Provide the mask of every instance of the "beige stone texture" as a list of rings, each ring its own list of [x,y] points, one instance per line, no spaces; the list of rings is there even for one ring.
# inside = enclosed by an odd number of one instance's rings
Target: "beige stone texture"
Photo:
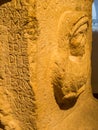
[[[91,79],[91,62],[92,38],[91,23],[92,25],[91,16],[92,0],[26,0],[4,0],[1,2],[0,0],[0,15],[1,13],[0,22],[0,77],[0,130],[98,130],[98,101],[92,96]]]

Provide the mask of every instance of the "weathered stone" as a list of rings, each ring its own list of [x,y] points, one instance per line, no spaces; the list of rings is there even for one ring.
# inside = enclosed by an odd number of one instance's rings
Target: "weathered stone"
[[[0,15],[1,13],[0,22],[0,65],[1,63],[0,70],[0,129],[3,130],[66,130],[98,130],[98,101],[92,97],[92,93],[90,80],[91,76],[91,44],[92,40],[91,21],[91,14],[92,0],[36,0],[5,0],[2,2],[0,2]]]

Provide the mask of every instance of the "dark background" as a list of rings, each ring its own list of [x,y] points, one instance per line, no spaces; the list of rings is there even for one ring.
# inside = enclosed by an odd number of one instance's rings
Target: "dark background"
[[[94,93],[98,94],[98,31],[93,31],[93,37],[92,50],[92,83],[93,93]]]

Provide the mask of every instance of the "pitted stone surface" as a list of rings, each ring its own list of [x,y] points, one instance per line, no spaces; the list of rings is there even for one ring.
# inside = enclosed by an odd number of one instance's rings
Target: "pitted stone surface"
[[[0,78],[0,130],[93,130],[97,130],[98,126],[98,101],[92,97],[90,80],[91,74],[91,66],[90,66],[92,34],[91,29],[91,10],[92,0],[52,0],[5,0],[2,2],[0,2],[0,15],[1,13],[0,22]]]

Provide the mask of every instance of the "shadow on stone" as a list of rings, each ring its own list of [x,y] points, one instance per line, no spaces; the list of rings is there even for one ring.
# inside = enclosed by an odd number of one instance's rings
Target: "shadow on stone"
[[[0,6],[6,3],[12,1],[10,0],[0,0]]]
[[[5,127],[1,122],[0,120],[0,130],[3,129],[4,130],[5,128]]]
[[[54,91],[54,96],[56,101],[58,105],[61,110],[66,110],[72,108],[75,104],[77,100],[77,98],[75,97],[64,98],[64,96],[60,87],[54,85],[53,87]]]

